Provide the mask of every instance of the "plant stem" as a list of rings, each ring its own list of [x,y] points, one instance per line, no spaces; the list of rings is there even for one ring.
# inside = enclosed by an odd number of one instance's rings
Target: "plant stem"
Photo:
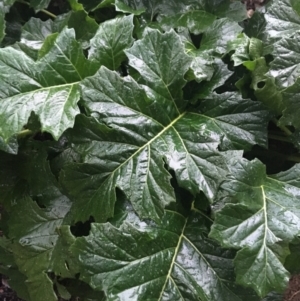
[[[287,142],[291,143],[290,139],[287,137],[279,135],[269,133],[268,136],[268,138],[275,140],[286,142]]]
[[[57,16],[50,12],[44,9],[39,10],[44,13],[45,14],[46,14],[52,18],[55,19]],[[28,5],[29,6],[31,5],[27,2],[23,0],[17,0],[17,2]]]
[[[21,131],[17,134],[19,138],[29,135],[30,135],[34,132],[30,131],[32,130],[26,129],[22,131]]]
[[[295,163],[300,163],[300,156],[294,155],[289,155],[291,156],[287,156],[284,158],[288,161],[297,162]]]
[[[293,134],[286,126],[280,125],[279,124],[278,120],[275,118],[272,119],[272,120],[275,125],[281,129],[287,136],[291,136]]]

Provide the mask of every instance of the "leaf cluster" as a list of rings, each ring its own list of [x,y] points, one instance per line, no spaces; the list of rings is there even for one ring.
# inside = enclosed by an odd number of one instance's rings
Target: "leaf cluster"
[[[300,7],[296,0],[272,0],[248,19],[245,6],[240,1],[218,0],[101,0],[0,0],[0,203],[1,207],[0,272],[8,277],[10,286],[26,301],[35,301],[79,298],[98,301],[133,300],[229,301],[281,300],[291,274],[300,271],[295,259],[299,253],[300,215],[300,96]]]

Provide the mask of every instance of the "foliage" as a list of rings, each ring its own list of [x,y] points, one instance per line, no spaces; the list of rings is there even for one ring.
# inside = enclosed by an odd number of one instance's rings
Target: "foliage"
[[[86,300],[175,300],[230,301],[281,300],[291,273],[300,272],[296,260],[299,249],[300,219],[300,159],[298,152],[300,143],[299,102],[300,87],[299,70],[300,9],[297,0],[272,0],[248,20],[244,5],[238,1],[220,0],[157,0],[153,1],[117,0],[22,1],[0,0],[0,156],[1,228],[3,235],[0,240],[0,272],[8,276],[10,285],[23,300],[33,301],[67,299],[76,296]]]

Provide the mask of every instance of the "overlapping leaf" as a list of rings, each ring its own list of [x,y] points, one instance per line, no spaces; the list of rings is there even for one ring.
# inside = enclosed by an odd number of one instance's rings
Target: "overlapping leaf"
[[[71,252],[76,259],[75,263],[80,269],[81,278],[97,290],[104,290],[107,296],[107,300],[182,300],[188,300],[219,301],[258,300],[251,290],[246,290],[234,284],[233,261],[234,253],[220,248],[214,241],[207,238],[209,222],[200,214],[194,211],[188,219],[175,211],[166,211],[165,215],[157,226],[148,226],[144,224],[143,230],[125,222],[119,229],[108,223],[104,224],[93,224],[89,236],[78,238],[71,247]]]
[[[294,82],[296,83],[283,91],[283,97],[286,108],[283,112],[283,116],[280,120],[280,123],[286,125],[291,125],[298,129],[300,128],[299,111],[299,105],[300,105],[299,101],[300,85],[299,78]]]
[[[25,161],[22,165],[17,167],[19,170],[19,178],[27,177],[30,188],[18,200],[17,204],[11,207],[9,211],[10,218],[8,222],[8,237],[13,240],[11,248],[16,263],[19,269],[27,278],[26,283],[32,301],[45,300],[56,300],[56,296],[53,288],[53,282],[46,273],[51,271],[63,277],[69,277],[72,276],[65,263],[67,256],[66,252],[67,250],[68,240],[63,241],[59,236],[59,229],[62,224],[64,219],[70,208],[71,204],[68,198],[61,193],[57,186],[56,181],[50,170],[49,164],[46,160],[47,154],[41,145],[34,145],[34,152],[30,147],[22,152],[18,156]],[[65,236],[67,239],[68,235],[66,232]]]
[[[75,32],[75,37],[81,44],[83,48],[87,48],[89,46],[90,40],[94,35],[98,29],[98,25],[93,19],[89,17],[85,11],[81,10],[74,12],[70,12],[62,16],[58,16],[53,22],[50,18],[46,21],[43,21],[37,18],[32,18],[23,26],[22,31],[20,42],[13,46],[16,48],[19,48],[27,54],[35,59],[38,57],[38,52],[42,47],[46,39],[55,39],[50,36],[56,33],[60,33],[66,25],[70,28],[74,28]]]
[[[142,217],[149,217],[155,220],[162,216],[164,206],[174,200],[173,188],[170,184],[170,176],[164,166],[164,160],[175,173],[179,184],[193,193],[203,191],[209,199],[213,198],[220,182],[226,174],[225,162],[221,153],[217,150],[218,146],[224,149],[239,148],[258,143],[265,144],[267,134],[259,134],[265,125],[268,113],[258,104],[253,104],[249,107],[250,103],[241,99],[235,94],[212,95],[196,109],[186,111],[181,89],[185,83],[183,77],[189,66],[189,58],[184,54],[182,45],[174,32],[164,34],[150,29],[143,39],[135,43],[131,49],[126,51],[129,57],[129,63],[138,70],[142,78],[141,82],[148,86],[140,85],[130,77],[121,78],[118,74],[103,67],[94,76],[84,80],[82,86],[83,99],[86,106],[91,114],[109,127],[99,124],[94,120],[83,117],[79,118],[74,132],[70,134],[69,138],[73,145],[73,149],[81,155],[83,164],[70,165],[65,170],[62,177],[63,182],[77,202],[74,208],[75,218],[79,220],[88,219],[92,211],[96,220],[104,221],[113,214],[113,210],[116,200],[115,189],[119,188],[127,195],[137,213]],[[154,46],[160,44],[160,49]]]
[[[132,33],[134,28],[133,23],[133,16],[129,15],[111,20],[105,22],[100,25],[96,34],[91,41],[91,47],[89,51],[89,59],[98,61],[97,62],[101,65],[105,66],[110,69],[115,70],[119,67],[122,61],[126,58],[124,50],[132,45],[133,41]]]
[[[283,263],[288,252],[288,243],[300,233],[300,205],[299,164],[287,171],[268,178],[265,174],[265,166],[257,160],[250,162],[243,160],[236,160],[230,164],[231,177],[221,186],[227,193],[229,203],[216,214],[216,219],[209,236],[219,240],[223,246],[241,249],[237,254],[235,262],[238,283],[254,288],[261,297],[273,290],[284,291],[289,278],[289,273],[285,270]]]
[[[285,38],[280,40],[276,45],[276,47],[273,52],[274,57],[274,61],[271,62],[269,74],[273,76],[276,80],[276,84],[281,88],[285,88],[293,85],[300,74],[300,65],[299,61],[300,57],[300,47],[299,49],[300,34],[296,34],[291,38]]]
[[[79,112],[77,105],[79,98],[78,82],[87,76],[92,74],[96,71],[97,67],[85,59],[80,47],[74,38],[75,36],[74,31],[70,29],[65,29],[55,40],[52,45],[48,45],[45,50],[45,54],[39,61],[35,62],[20,51],[10,48],[5,48],[0,50],[0,78],[1,82],[0,91],[0,134],[6,142],[13,134],[20,131],[27,121],[32,111],[39,116],[43,131],[48,131],[57,139],[62,133],[66,129],[73,126],[75,117]]]
[[[267,11],[264,15],[266,21],[264,30],[262,30],[263,34],[260,35],[269,47],[270,46],[282,38],[290,37],[294,35],[294,33],[300,30],[300,15],[294,10],[290,0],[274,0],[270,2]],[[276,49],[276,47],[273,48]]]

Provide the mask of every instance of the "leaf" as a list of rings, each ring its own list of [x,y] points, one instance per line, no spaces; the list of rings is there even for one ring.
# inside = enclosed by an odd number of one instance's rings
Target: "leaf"
[[[89,51],[89,59],[98,61],[97,62],[101,65],[105,66],[110,69],[116,70],[126,58],[124,50],[132,45],[133,41],[132,33],[134,28],[133,21],[133,16],[129,15],[111,20],[105,22],[100,25],[96,34],[91,41],[91,47]]]
[[[208,51],[215,52],[219,54],[223,54],[226,52],[227,43],[231,40],[235,39],[241,31],[241,27],[235,22],[229,20],[225,18],[221,19],[217,19],[205,32],[201,41],[200,49],[203,51]]]
[[[17,140],[15,136],[13,136],[8,142],[7,144],[5,143],[1,137],[0,138],[0,150],[11,154],[17,154],[18,148],[18,144]]]
[[[8,283],[9,287],[17,292],[18,297],[25,300],[29,300],[29,296],[27,286],[26,288],[25,282],[27,278],[18,270],[13,255],[11,248],[12,244],[12,241],[6,238],[2,235],[0,239],[0,273],[8,278]]]
[[[211,135],[218,135],[221,142],[219,147],[223,150],[238,149],[251,149],[252,145],[256,144],[267,147],[267,134],[266,130],[270,115],[259,103],[248,100],[242,99],[238,94],[227,92],[222,94],[218,94],[214,93],[201,102],[196,112],[201,112],[200,122],[206,127],[206,131],[211,131]]]
[[[84,49],[89,47],[90,40],[94,35],[98,29],[98,25],[93,19],[88,16],[86,12],[81,10],[82,11],[71,12],[67,14],[58,16],[53,22],[51,19],[44,21],[36,18],[32,18],[23,26],[22,31],[21,39],[15,48],[19,48],[27,54],[37,60],[38,55],[38,51],[42,48],[43,44],[48,37],[52,34],[61,32],[66,25],[70,28],[74,28],[75,32],[76,38],[81,44]],[[35,55],[30,55],[30,49]]]
[[[20,131],[27,122],[32,110],[39,116],[42,127],[42,131],[47,131],[53,135],[55,139],[58,139],[64,130],[73,126],[75,117],[79,112],[77,105],[79,98],[78,82],[88,75],[92,74],[96,71],[94,65],[86,60],[78,44],[74,38],[74,31],[66,28],[57,38],[53,46],[48,51],[39,61],[35,62],[20,51],[15,50],[11,48],[5,48],[0,50],[0,78],[2,82],[0,89],[0,121],[1,135],[5,142],[16,133]]]
[[[285,125],[291,125],[298,129],[300,128],[299,115],[299,102],[300,84],[299,79],[297,79],[294,85],[291,86],[286,89],[282,92],[284,103],[286,108],[283,112],[283,115],[280,120],[280,124]]]
[[[223,157],[216,151],[218,144],[225,149],[259,142],[264,144],[266,140],[266,135],[260,136],[253,130],[256,123],[259,129],[263,118],[267,124],[267,114],[258,104],[246,109],[246,102],[239,100],[234,101],[237,95],[229,94],[210,98],[197,110],[176,115],[175,106],[164,100],[160,103],[147,99],[145,92],[138,84],[129,77],[121,79],[116,73],[104,68],[100,68],[99,72],[93,77],[84,80],[83,96],[90,112],[108,125],[109,129],[93,120],[82,117],[77,119],[77,125],[74,132],[70,132],[69,140],[73,145],[73,149],[80,154],[84,164],[74,164],[67,167],[61,177],[62,181],[76,201],[78,210],[74,209],[75,220],[87,220],[92,212],[95,220],[104,221],[113,214],[114,205],[116,201],[115,188],[121,189],[128,197],[137,213],[144,218],[149,217],[156,220],[161,216],[163,207],[174,200],[173,190],[169,182],[169,175],[164,168],[163,157],[169,166],[176,173],[178,184],[195,194],[202,190],[209,199],[213,198],[219,182],[225,174]],[[246,118],[250,121],[249,126],[232,115],[235,110],[245,113]],[[233,138],[231,131],[238,132],[239,139]],[[220,109],[214,111],[213,107],[219,105]],[[172,114],[166,115],[168,109]],[[217,127],[219,132],[215,133]]]
[[[30,6],[34,8],[37,11],[42,9],[47,8],[51,0],[30,0]]]
[[[20,271],[28,278],[26,282],[31,299],[29,300],[38,301],[42,298],[46,300],[56,300],[56,296],[53,288],[53,281],[48,277],[47,273],[51,271],[62,277],[71,277],[70,272],[65,263],[67,256],[66,252],[67,248],[68,240],[62,240],[59,235],[59,230],[67,213],[68,213],[71,205],[70,201],[61,193],[47,163],[45,150],[40,145],[40,149],[33,149],[23,150],[21,157],[29,156],[31,160],[21,167],[20,174],[24,176],[27,175],[28,181],[31,186],[28,192],[36,201],[36,202],[27,195],[20,199],[17,206],[12,206],[8,223],[9,233],[9,237],[15,241],[12,245],[12,251],[17,265]],[[34,174],[28,175],[28,170]],[[69,237],[66,233],[64,237]],[[22,223],[18,222],[22,219]]]
[[[232,71],[229,70],[227,66],[222,60],[218,59],[214,59],[212,62],[212,65],[214,69],[213,71],[213,75],[209,78],[208,77],[208,81],[201,83],[202,85],[200,86],[195,94],[194,98],[197,99],[204,99],[210,96],[211,93],[217,88],[223,85],[228,78],[232,75]]]
[[[89,236],[78,238],[72,246],[71,251],[80,269],[81,279],[88,283],[97,290],[104,290],[107,296],[107,300],[124,300],[129,298],[134,301],[139,299],[156,300],[196,300],[200,298],[204,301],[223,300],[257,300],[251,291],[247,291],[235,285],[233,281],[233,270],[232,259],[234,253],[220,248],[206,236],[208,231],[207,224],[204,217],[196,212],[192,213],[189,219],[173,211],[167,211],[160,223],[156,226],[147,226],[142,230],[126,222],[118,229],[109,224],[92,224]]]
[[[251,60],[249,50],[250,43],[250,39],[246,36],[244,34],[240,34],[235,40],[231,41],[227,44],[227,52],[229,52],[234,51],[234,52],[231,57],[231,60],[234,61],[234,66],[237,66],[243,64],[248,61]]]
[[[275,78],[266,74],[269,69],[267,65],[264,57],[260,57],[254,61],[255,65],[254,69],[252,72],[252,81],[251,85],[255,91],[255,95],[259,101],[260,101],[272,112],[278,115],[282,114],[285,107],[283,100],[282,94],[278,88],[275,83]]]
[[[5,27],[6,29],[5,22],[5,14],[8,13],[10,6],[12,6],[15,1],[16,0],[2,0],[0,3],[0,42],[2,41],[5,35]]]
[[[300,49],[299,47],[300,35],[296,34],[291,38],[283,38],[277,43],[275,48],[273,52],[274,58],[270,65],[269,74],[274,77],[278,86],[282,89],[290,86],[294,84],[300,74],[300,66],[299,62],[300,56]]]
[[[294,10],[291,4],[290,0],[275,0],[271,1],[264,16],[266,20],[266,27],[264,31],[266,37],[262,40],[268,45],[272,45],[273,44],[282,38],[292,37],[296,31],[300,30],[300,17]],[[276,47],[273,48],[276,49]]]
[[[115,2],[112,0],[68,0],[73,10],[77,10],[79,11],[84,9],[85,10],[88,12],[93,11],[100,8],[109,6],[113,4]]]
[[[129,59],[129,65],[138,71],[143,79],[143,84],[146,85],[156,93],[173,103],[177,107],[175,110],[178,114],[185,104],[182,100],[182,88],[185,83],[184,76],[189,66],[191,59],[183,53],[183,48],[181,43],[174,31],[172,31],[162,34],[156,30],[148,29],[145,34],[143,39],[135,42],[133,46],[125,52]],[[148,51],[144,51],[145,47]],[[157,45],[161,46],[158,49]]]
[[[162,25],[167,26],[170,28],[186,27],[192,33],[196,35],[197,35],[203,32],[212,25],[216,18],[217,17],[213,15],[204,11],[198,10],[194,10],[192,11],[188,11],[183,14],[181,13],[175,15],[170,17],[163,18],[161,22]],[[201,20],[201,22],[198,21]]]
[[[192,0],[186,0],[178,2],[174,0],[168,1],[161,1],[157,0],[151,1],[144,0],[140,1],[136,0],[115,0],[116,10],[125,13],[131,13],[137,15],[139,15],[144,12],[143,16],[148,20],[150,19],[152,21],[157,15],[162,16],[173,16],[180,13],[184,13],[188,11],[195,10],[204,10],[205,5],[202,1]]]
[[[216,15],[221,18],[227,18],[237,22],[247,19],[247,15],[245,7],[245,5],[239,1],[235,1],[229,2],[225,0],[215,0],[211,1],[206,1],[207,7],[208,5],[207,11],[208,11]]]
[[[289,274],[283,266],[284,261],[289,252],[287,244],[293,240],[295,236],[299,235],[300,225],[299,197],[300,193],[299,176],[300,170],[298,164],[288,171],[282,172],[276,175],[268,177],[265,174],[265,166],[256,159],[251,162],[244,160],[236,160],[230,164],[229,168],[232,175],[222,186],[227,195],[229,202],[216,215],[215,221],[209,236],[216,239],[225,247],[240,249],[235,259],[235,263],[238,283],[255,289],[260,296],[264,296],[271,290],[284,291],[289,279]]]

